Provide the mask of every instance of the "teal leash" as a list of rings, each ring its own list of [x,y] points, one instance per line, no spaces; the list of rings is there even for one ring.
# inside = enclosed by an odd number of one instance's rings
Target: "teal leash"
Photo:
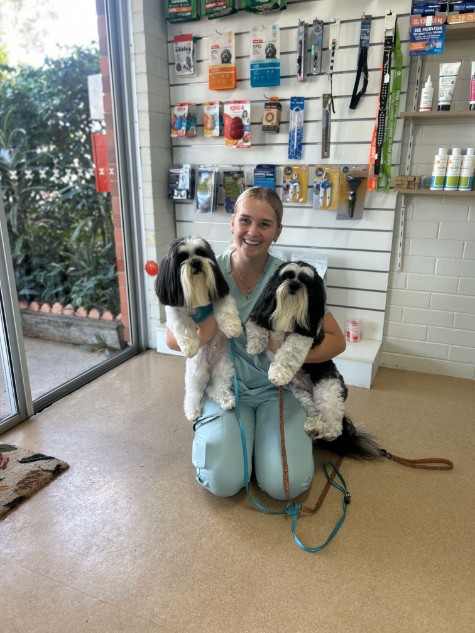
[[[351,498],[344,479],[336,466],[331,462],[323,462],[322,469],[327,480],[327,484],[314,509],[310,509],[302,504],[291,500],[283,509],[274,511],[270,510],[253,498],[249,492],[249,468],[247,452],[247,446],[243,423],[240,415],[239,394],[237,378],[235,367],[235,346],[234,339],[230,339],[231,350],[234,368],[234,385],[236,405],[236,413],[241,435],[243,453],[244,471],[244,478],[246,491],[246,495],[250,502],[262,512],[273,515],[289,515],[292,519],[291,527],[294,540],[299,547],[305,551],[312,553],[320,551],[325,548],[336,535],[340,529],[346,517],[346,511]],[[342,509],[342,513],[335,526],[325,541],[316,547],[310,547],[303,544],[296,533],[299,514],[302,510],[308,513],[313,513],[320,507],[319,502],[323,502],[327,489],[332,486],[343,494]],[[334,480],[335,476],[340,482],[339,484]],[[332,468],[332,473],[327,469]]]

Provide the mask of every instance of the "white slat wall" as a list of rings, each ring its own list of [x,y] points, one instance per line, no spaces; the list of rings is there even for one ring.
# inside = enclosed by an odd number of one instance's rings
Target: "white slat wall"
[[[384,17],[389,10],[397,13],[404,55],[402,110],[405,102],[408,63],[407,38],[410,1],[394,3],[387,0],[351,1],[315,0],[289,3],[287,10],[280,13],[255,15],[244,12],[216,20],[202,19],[196,23],[168,24],[170,104],[189,101],[197,104],[198,138],[173,140],[173,161],[178,164],[185,163],[245,168],[247,185],[252,185],[252,170],[258,163],[270,163],[279,166],[292,162],[310,165],[308,205],[285,206],[284,229],[277,246],[288,251],[326,255],[328,259],[327,285],[329,307],[342,328],[349,316],[362,318],[365,338],[382,340],[396,200],[395,193],[367,193],[363,215],[357,219],[337,217],[336,212],[312,210],[311,166],[322,163],[335,164],[367,163],[375,119],[380,80],[380,67],[383,51]],[[304,84],[296,81],[296,39],[298,19],[311,23],[315,17],[326,22],[322,69],[328,70],[328,24],[335,18],[341,20],[339,43],[334,65],[333,88],[336,114],[331,117],[331,157],[321,160],[322,110],[322,94],[330,91],[328,75],[309,76]],[[252,148],[243,150],[224,147],[222,138],[203,138],[202,103],[211,100],[224,100],[249,99],[251,103],[251,126]],[[272,88],[251,88],[249,78],[249,30],[256,22],[266,25],[276,23],[280,28],[281,56],[281,86]],[[197,234],[209,240],[219,254],[230,244],[229,216],[224,210],[220,190],[218,210],[211,214],[196,214],[192,203],[175,203],[176,231],[178,236]],[[208,90],[209,34],[215,31],[233,30],[236,39],[237,89],[230,91],[212,91]],[[356,110],[348,108],[355,80],[361,16],[364,12],[373,16],[368,62],[370,83]],[[303,156],[301,161],[288,161],[287,142],[289,127],[289,102],[291,96],[304,96],[306,100]],[[180,33],[192,33],[198,38],[195,57],[197,71],[195,77],[184,79],[176,77],[173,66],[173,35]],[[264,103],[270,95],[277,95],[283,105],[280,134],[267,134],[260,130]],[[402,124],[398,122],[393,154],[393,172],[398,172]],[[283,171],[279,168],[277,191],[281,193]]]

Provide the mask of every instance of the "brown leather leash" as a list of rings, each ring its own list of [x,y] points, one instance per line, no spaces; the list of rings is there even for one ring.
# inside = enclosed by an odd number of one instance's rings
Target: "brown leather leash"
[[[407,467],[419,469],[434,470],[453,470],[454,466],[453,462],[451,460],[444,458],[430,458],[408,459],[394,455],[384,449],[380,449],[380,455],[390,460]]]

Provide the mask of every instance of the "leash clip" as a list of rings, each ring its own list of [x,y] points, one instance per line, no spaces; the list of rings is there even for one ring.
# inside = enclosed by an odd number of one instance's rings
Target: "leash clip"
[[[385,457],[388,459],[392,459],[392,457],[391,453],[390,453],[384,449],[381,449],[379,450],[380,456]]]
[[[344,494],[344,501],[347,505],[348,504],[351,502],[351,495],[349,491],[346,491]]]

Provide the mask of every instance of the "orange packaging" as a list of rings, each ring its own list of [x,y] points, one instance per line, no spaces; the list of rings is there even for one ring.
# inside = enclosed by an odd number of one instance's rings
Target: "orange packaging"
[[[235,57],[234,34],[230,30],[223,33],[216,32],[210,35],[210,38],[209,90],[221,90],[234,89],[236,86],[236,74]]]

